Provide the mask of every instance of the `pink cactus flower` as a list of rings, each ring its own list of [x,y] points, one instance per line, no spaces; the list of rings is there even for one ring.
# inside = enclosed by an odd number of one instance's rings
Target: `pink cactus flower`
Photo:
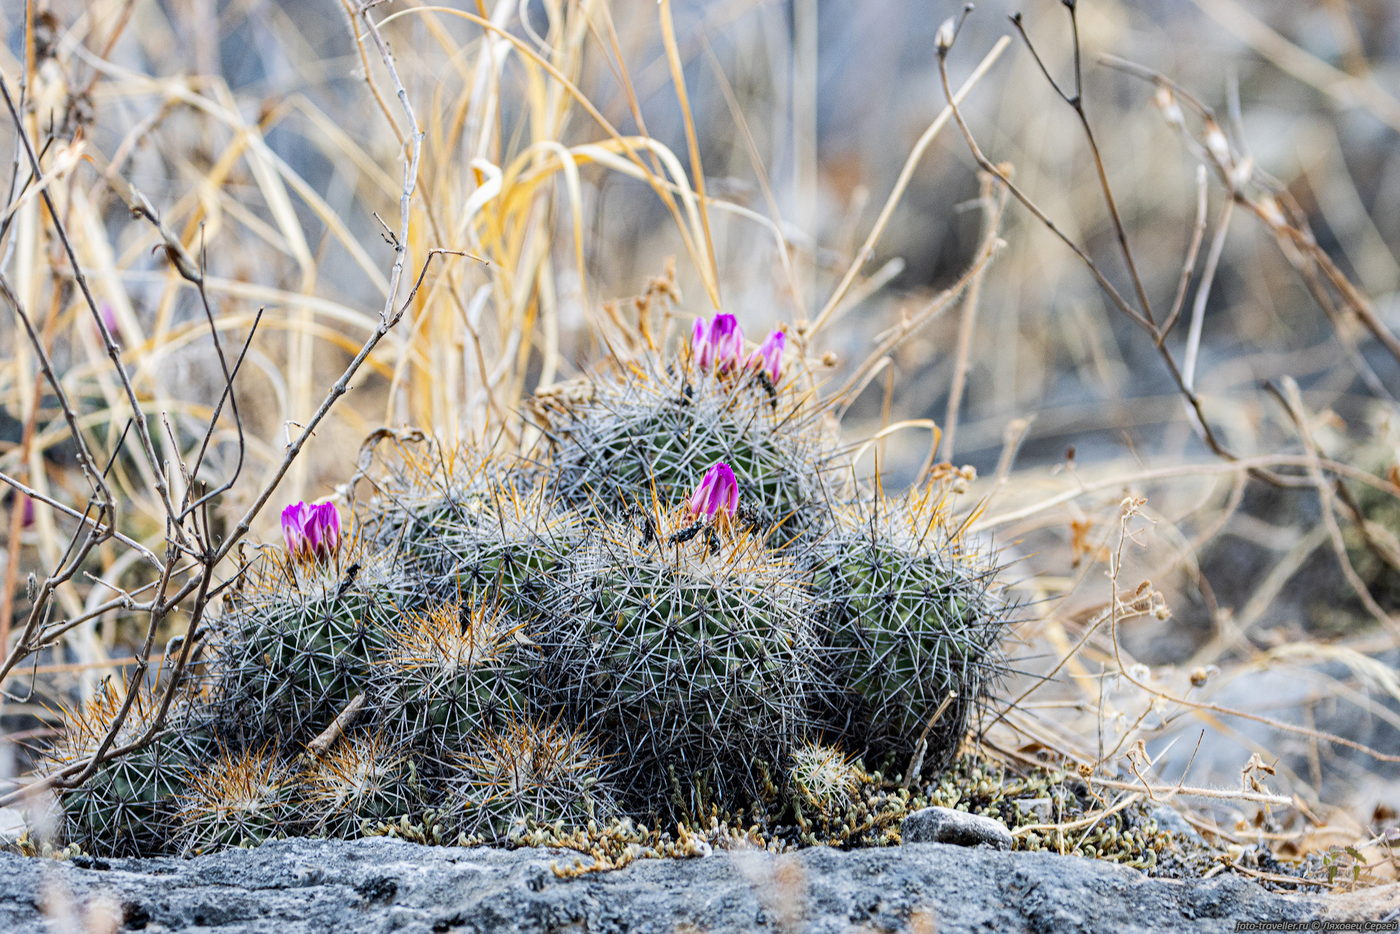
[[[758,366],[767,371],[773,384],[777,384],[780,378],[782,370],[782,360],[786,339],[784,331],[775,330],[767,337],[747,362],[749,366]]]
[[[281,515],[281,525],[288,552],[295,557],[320,562],[328,561],[338,552],[340,544],[341,523],[338,509],[331,503],[308,505],[304,501],[286,506]]]
[[[713,520],[719,513],[732,517],[738,509],[738,484],[732,469],[725,463],[717,462],[708,469],[689,500],[689,510],[692,517]]]
[[[743,333],[736,317],[731,314],[717,313],[710,322],[697,318],[692,331],[692,347],[695,364],[702,369],[714,369],[719,372],[724,372],[738,365],[742,359],[743,349]]]

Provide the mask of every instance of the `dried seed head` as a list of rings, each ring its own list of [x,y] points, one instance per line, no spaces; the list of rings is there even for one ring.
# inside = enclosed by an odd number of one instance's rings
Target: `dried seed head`
[[[1233,159],[1229,143],[1219,124],[1212,117],[1206,117],[1204,136],[1204,143],[1208,152],[1221,168],[1228,173],[1232,171]]]
[[[1158,87],[1154,95],[1154,103],[1161,112],[1168,126],[1179,130],[1185,127],[1184,114],[1171,89],[1163,85]]]
[[[956,36],[957,26],[955,17],[949,17],[939,27],[935,35],[935,47],[940,55],[946,53],[952,46]]]

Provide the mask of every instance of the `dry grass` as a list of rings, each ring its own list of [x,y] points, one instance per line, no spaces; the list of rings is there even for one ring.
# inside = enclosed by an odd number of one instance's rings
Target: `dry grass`
[[[251,518],[256,537],[271,538],[275,503],[344,491],[362,438],[384,425],[512,446],[525,440],[524,400],[623,340],[654,340],[712,305],[739,313],[752,332],[784,320],[813,363],[817,390],[839,397],[847,437],[891,489],[945,461],[979,468],[964,509],[971,527],[1008,545],[1033,611],[1021,629],[1023,670],[983,742],[1006,760],[1047,756],[1081,770],[1106,796],[1200,797],[1199,823],[1225,840],[1300,854],[1356,845],[1370,882],[1395,877],[1398,604],[1365,573],[1400,530],[1359,524],[1354,506],[1399,497],[1400,275],[1398,17],[1392,3],[1198,1],[1194,4],[1083,3],[1076,46],[1060,3],[1026,3],[1024,25],[1046,73],[994,1],[976,11],[942,56],[925,6],[891,0],[818,16],[816,3],[405,2],[370,5],[57,0],[42,12],[7,6],[0,66],[43,174],[32,173],[14,124],[1,127],[8,176],[0,239],[6,306],[0,336],[0,472],[40,498],[31,526],[19,499],[8,500],[0,613],[5,727],[32,735],[45,701],[92,692],[136,654],[159,666],[161,645],[189,624],[189,600],[160,615],[131,611],[158,589],[171,505],[187,501],[189,464],[209,485],[239,477],[197,529],[201,542],[223,542]],[[34,599],[25,579],[62,567],[74,527],[90,496],[73,430],[108,471],[117,531],[53,588],[41,638],[16,655]],[[626,334],[636,308],[618,296],[677,292],[684,303],[653,302],[655,334]],[[250,339],[230,412],[222,369]],[[1102,161],[1089,148],[1072,98],[1078,48],[1085,120]],[[198,548],[190,545],[171,576],[198,577]],[[237,571],[232,548],[208,572],[215,583]],[[940,87],[940,62],[961,99],[955,115]],[[70,424],[43,369],[47,359],[69,402]],[[321,410],[299,457],[286,455]]]

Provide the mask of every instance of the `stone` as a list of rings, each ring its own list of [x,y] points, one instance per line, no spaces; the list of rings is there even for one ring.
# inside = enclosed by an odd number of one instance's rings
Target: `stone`
[[[941,843],[967,847],[984,845],[1003,850],[1010,850],[1014,839],[1005,824],[992,818],[943,807],[928,807],[913,812],[904,819],[901,828],[901,839],[904,844],[923,843]]]
[[[1205,845],[1205,840],[1193,825],[1189,823],[1181,813],[1171,806],[1164,804],[1159,804],[1149,812],[1149,816],[1157,822],[1159,828],[1172,834],[1177,840],[1196,844]]]
[[[562,878],[553,871],[589,858],[560,850],[429,847],[384,837],[352,841],[292,839],[186,859],[109,859],[100,869],[0,852],[0,930],[45,934],[89,930],[304,934],[335,931],[355,934],[520,931],[640,932],[788,930],[824,934],[854,930],[935,930],[943,934],[1037,931],[1207,934],[1234,930],[1237,921],[1284,924],[1385,918],[1400,906],[1397,886],[1329,897],[1276,894],[1235,875],[1185,882],[1155,878],[1115,864],[1043,852],[1010,852],[932,844],[846,851],[815,847],[783,854],[716,849],[708,859],[640,860],[619,870]]]
[[[1028,799],[1018,799],[1014,802],[1017,809],[1024,815],[1034,818],[1036,822],[1048,824],[1053,822],[1053,801],[1048,796]]]

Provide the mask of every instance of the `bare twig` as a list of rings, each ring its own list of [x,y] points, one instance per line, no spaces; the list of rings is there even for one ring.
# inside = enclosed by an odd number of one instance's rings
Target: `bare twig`
[[[1071,26],[1074,72],[1074,90],[1071,95],[1063,91],[1050,75],[1024,28],[1020,12],[1011,16],[1011,20],[1048,82],[1061,99],[1073,109],[1079,121],[1091,153],[1100,186],[1124,260],[1130,275],[1142,315],[1149,323],[1155,323],[1152,307],[1138,269],[1100,151],[1085,108],[1082,72],[1081,51],[1076,2],[1065,2],[1064,6],[1068,13]]]
[[[282,461],[228,534],[216,543],[210,535],[209,505],[236,483],[238,468],[223,485],[193,499],[197,474],[226,401],[237,425],[238,465],[242,464],[244,438],[233,385],[252,339],[252,333],[231,365],[222,351],[200,271],[146,204],[141,209],[159,228],[176,268],[197,287],[215,342],[225,384],[196,457],[194,471],[182,463],[176,465],[187,480],[186,504],[177,512],[144,424],[144,416],[120,361],[117,348],[87,289],[84,275],[62,230],[73,272],[98,322],[109,356],[132,403],[137,430],[152,465],[167,517],[167,547],[151,597],[138,606],[148,619],[141,647],[133,654],[127,690],[94,752],[0,798],[0,806],[45,788],[61,790],[80,784],[105,762],[143,747],[160,733],[190,665],[211,600],[224,588],[215,579],[217,569],[243,538],[307,442],[380,341],[400,321],[421,285],[433,256],[446,251],[431,250],[406,298],[401,296],[412,205],[423,138],[406,91],[366,6],[359,13],[393,80],[409,127],[395,256],[379,325],[367,338],[300,432],[284,450]],[[134,738],[117,742],[151,664],[156,632],[177,608],[184,608],[189,621],[179,652],[164,679],[153,714]],[[42,583],[24,633],[0,670],[0,681],[30,651],[51,592],[76,573],[77,561],[71,560]],[[96,530],[115,536],[116,531],[83,513],[68,554],[85,555]],[[81,440],[71,405],[61,403],[75,436]],[[195,558],[192,568],[180,566],[181,554]],[[18,117],[6,86],[4,93],[18,127]],[[7,288],[7,297],[25,322],[22,310]],[[31,147],[34,176],[42,177]],[[129,596],[117,603],[131,609]],[[93,471],[99,490],[101,474]]]
[[[815,335],[837,312],[843,300],[863,267],[874,255],[874,248],[887,226],[909,183],[922,156],[955,113],[955,106],[949,106],[939,113],[912,148],[897,179],[874,224],[844,276],[807,330],[808,335]],[[994,45],[951,99],[954,105],[964,99],[999,58],[1009,43],[1009,38],[1003,37]]]

